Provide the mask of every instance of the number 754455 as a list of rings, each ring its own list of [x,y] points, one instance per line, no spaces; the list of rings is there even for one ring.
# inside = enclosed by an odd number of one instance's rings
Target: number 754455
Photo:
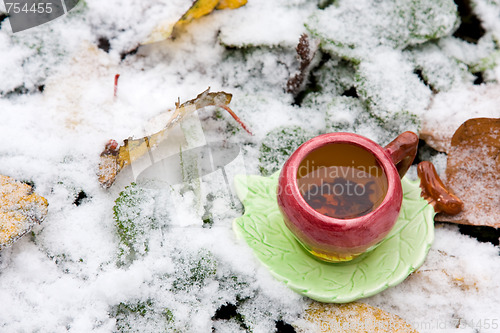
[[[21,7],[21,3],[11,2],[5,2],[6,9],[9,14],[13,13],[17,14],[21,12],[28,13],[36,13],[41,14],[46,13],[48,14],[52,13],[53,9],[52,7],[52,3],[48,2],[48,3],[35,3],[30,6],[26,3]]]

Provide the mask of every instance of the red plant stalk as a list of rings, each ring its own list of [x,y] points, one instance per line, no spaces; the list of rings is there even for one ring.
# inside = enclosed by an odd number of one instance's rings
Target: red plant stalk
[[[245,131],[251,135],[253,135],[253,134],[241,120],[230,108],[224,105],[219,105],[219,106],[227,111],[241,126]]]
[[[113,94],[115,101],[117,97],[118,80],[120,76],[120,74],[116,74],[114,80],[114,94]]]

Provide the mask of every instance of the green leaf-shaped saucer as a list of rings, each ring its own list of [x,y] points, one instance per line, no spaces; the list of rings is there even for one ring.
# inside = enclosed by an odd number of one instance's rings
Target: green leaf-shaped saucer
[[[244,216],[235,219],[233,225],[234,231],[253,249],[259,259],[271,272],[276,278],[284,282],[295,291],[317,301],[335,303],[346,303],[375,294],[400,283],[423,263],[434,238],[434,209],[426,200],[420,197],[419,181],[414,182],[403,177],[403,204],[399,218],[391,232],[379,246],[350,262],[332,264],[319,261],[306,253],[285,225],[277,204],[276,192],[278,173],[270,177],[252,176],[239,176],[235,178],[236,191],[245,208]]]

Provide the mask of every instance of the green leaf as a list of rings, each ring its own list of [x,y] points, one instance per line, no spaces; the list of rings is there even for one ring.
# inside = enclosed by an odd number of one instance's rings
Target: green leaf
[[[356,82],[357,90],[362,100],[366,102],[372,115],[384,123],[392,122],[394,125],[403,124],[403,127],[413,124],[418,125],[418,118],[414,114],[418,114],[427,107],[432,94],[431,90],[413,73],[414,69],[413,65],[404,55],[397,51],[391,50],[385,50],[372,55],[370,59],[362,62],[357,67]],[[410,127],[405,130],[415,130]]]
[[[170,195],[170,189],[165,190],[149,188],[143,184],[132,183],[121,192],[116,200],[113,208],[116,231],[120,240],[119,244],[118,265],[126,265],[131,263],[148,252],[152,233],[166,227],[170,221],[170,213],[164,209],[156,209],[159,207],[171,207]]]
[[[475,78],[468,70],[467,64],[444,54],[436,43],[427,43],[409,49],[405,52],[412,61],[417,69],[420,70],[422,76],[426,83],[434,90],[439,92],[448,91],[455,87],[467,84],[471,84]]]
[[[174,332],[174,323],[175,319],[171,309],[165,308],[157,307],[151,299],[146,300],[148,301],[137,301],[128,303],[120,303],[112,308],[109,314],[116,319],[116,331],[120,333],[125,333],[140,332],[137,327],[143,326],[145,322],[155,322],[157,331],[163,331]]]
[[[342,0],[324,10],[318,10],[307,22],[306,27],[313,36],[321,39],[322,48],[334,54],[351,60],[355,62],[369,57],[375,48],[382,47],[401,50],[408,46],[422,43],[426,41],[436,39],[451,34],[459,23],[457,8],[454,2],[450,0],[396,0],[380,1],[360,0],[356,1]]]
[[[298,126],[291,126],[287,127],[279,127],[268,133],[264,139],[260,148],[259,167],[262,174],[266,176],[270,175],[280,169],[282,165],[295,150],[303,143],[314,136],[313,134]]]

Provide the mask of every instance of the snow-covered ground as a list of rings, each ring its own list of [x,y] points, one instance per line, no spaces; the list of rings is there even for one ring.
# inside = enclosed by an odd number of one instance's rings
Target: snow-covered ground
[[[485,94],[475,94],[478,72],[486,89],[497,89],[489,98],[498,101],[500,74],[500,2],[481,0],[472,1],[476,14],[483,23],[484,33],[475,44],[451,35],[461,24],[453,1],[362,1],[252,0],[236,10],[218,10],[193,22],[175,39],[137,47],[164,20],[175,22],[192,5],[190,0],[138,0],[116,1],[83,0],[71,13],[41,26],[13,34],[6,18],[0,28],[0,173],[31,184],[49,201],[49,213],[45,221],[13,246],[0,252],[0,332],[154,332],[173,330],[181,332],[273,332],[279,320],[292,324],[302,316],[309,301],[273,279],[245,244],[236,239],[231,228],[232,220],[242,214],[242,207],[207,183],[200,188],[166,189],[160,186],[130,185],[137,174],[124,170],[110,189],[101,188],[97,176],[100,155],[108,139],[122,140],[140,132],[151,119],[196,96],[208,88],[234,94],[230,106],[255,135],[249,135],[224,111],[213,107],[197,111],[205,139],[232,143],[241,148],[245,173],[267,175],[278,169],[286,155],[306,138],[329,131],[354,131],[385,145],[404,129],[418,131],[422,123],[446,123],[448,118],[466,119],[473,116],[500,117],[498,103],[484,102],[480,111],[460,107]],[[436,225],[435,242],[424,265],[401,284],[362,301],[400,316],[421,332],[494,332],[500,325],[500,259],[498,247],[460,234],[456,225]],[[297,96],[286,92],[287,82],[299,69],[295,48],[303,32],[321,42],[307,74],[310,81]],[[139,226],[132,245],[127,247],[119,222],[132,220]],[[444,174],[446,155],[433,155],[440,174]],[[220,307],[229,304],[233,316],[222,315]],[[116,98],[113,94],[115,74],[120,74]],[[133,259],[123,252],[134,251]]]

